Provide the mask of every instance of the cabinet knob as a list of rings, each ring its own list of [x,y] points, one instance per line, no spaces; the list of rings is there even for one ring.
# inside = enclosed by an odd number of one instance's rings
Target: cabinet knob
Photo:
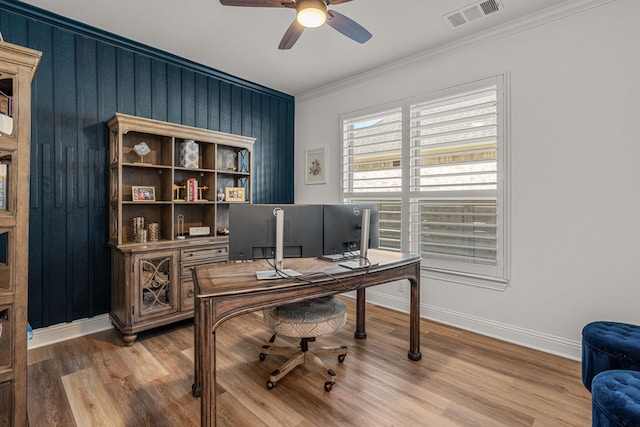
[[[194,293],[195,293],[193,289],[189,289],[187,293],[188,297],[194,297]]]

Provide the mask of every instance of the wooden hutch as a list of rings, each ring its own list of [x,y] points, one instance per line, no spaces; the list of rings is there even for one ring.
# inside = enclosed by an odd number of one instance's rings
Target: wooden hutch
[[[125,343],[132,346],[138,332],[180,320],[193,317],[194,291],[190,268],[196,265],[228,261],[228,243],[229,203],[251,203],[251,152],[254,139],[246,137],[116,113],[108,122],[110,133],[110,242],[112,257],[111,321],[123,334]]]

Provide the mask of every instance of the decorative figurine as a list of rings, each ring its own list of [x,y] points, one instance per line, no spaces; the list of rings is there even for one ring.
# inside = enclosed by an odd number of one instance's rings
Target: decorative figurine
[[[140,162],[138,163],[144,164],[144,156],[150,153],[151,151],[150,147],[145,143],[147,142],[141,142],[135,145],[134,144],[133,151],[135,151],[140,157]]]
[[[225,193],[224,193],[222,188],[218,188],[217,193],[217,200],[220,201],[224,201],[225,199]]]
[[[227,170],[231,171],[235,171],[237,170],[237,166],[236,164],[238,155],[234,151],[227,159],[227,165],[226,163]]]

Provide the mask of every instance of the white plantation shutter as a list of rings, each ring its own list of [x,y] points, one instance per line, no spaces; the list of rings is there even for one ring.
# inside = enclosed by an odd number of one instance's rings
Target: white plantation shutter
[[[418,251],[423,257],[422,267],[434,272],[506,282],[508,278],[507,257],[506,160],[504,75],[501,75],[419,98],[414,98],[392,107],[383,107],[342,117],[343,169],[343,200],[347,202],[381,202],[381,247]]]
[[[344,203],[373,203],[379,205],[380,249],[401,250],[401,202],[400,195],[402,191],[402,109],[400,105],[392,108],[385,108],[370,114],[362,114],[342,121],[343,169],[342,190]]]
[[[473,264],[488,267],[461,268],[470,271],[487,270],[498,265],[497,191],[498,187],[498,86],[494,83],[487,85],[437,99],[428,100],[410,105],[411,212],[412,246],[422,254],[428,265],[449,269],[453,263]]]
[[[419,252],[426,258],[432,260],[447,260],[459,262],[492,266],[497,266],[497,247],[496,202],[492,200],[461,199],[457,200],[420,200],[415,203],[416,214],[412,216],[414,220],[413,227],[420,232],[414,241],[419,244]],[[435,261],[430,265],[438,265]]]
[[[497,185],[497,107],[496,92],[498,88],[494,85],[490,87],[442,99],[410,106],[411,160],[413,181],[411,191],[437,192],[441,193],[480,190],[484,193],[488,190],[493,190],[494,196]]]
[[[343,191],[346,197],[355,196],[360,196],[364,193],[385,193],[402,191],[402,109],[397,107],[371,114],[362,115],[342,122],[343,160]]]

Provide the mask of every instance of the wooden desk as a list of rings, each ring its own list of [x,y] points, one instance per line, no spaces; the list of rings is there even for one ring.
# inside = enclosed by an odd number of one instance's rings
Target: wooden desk
[[[265,280],[258,281],[255,275],[256,271],[271,269],[265,261],[197,266],[192,271],[196,293],[194,327],[194,373],[193,396],[201,396],[201,426],[212,426],[216,425],[216,352],[215,332],[220,324],[231,317],[269,307],[355,290],[357,294],[356,338],[365,338],[365,288],[404,279],[411,283],[410,304],[410,340],[408,358],[415,361],[422,359],[419,346],[420,334],[420,315],[419,311],[420,297],[420,256],[413,254],[407,254],[378,250],[370,250],[369,259],[379,264],[367,270],[351,270],[340,266],[336,263],[313,258],[285,260],[285,267],[304,274],[304,282],[291,279]]]

